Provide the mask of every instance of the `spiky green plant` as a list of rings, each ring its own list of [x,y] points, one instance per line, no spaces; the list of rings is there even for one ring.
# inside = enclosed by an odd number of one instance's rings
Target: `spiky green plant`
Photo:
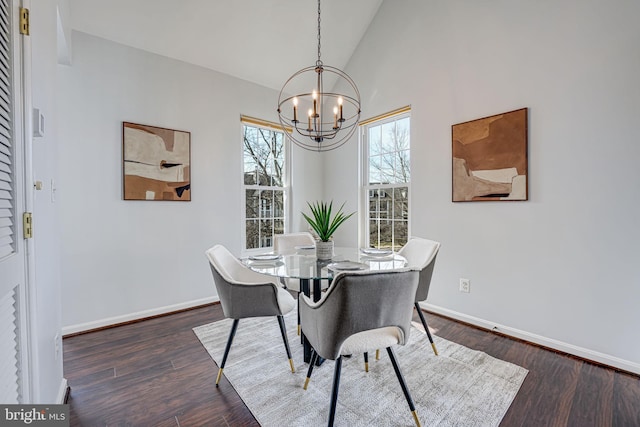
[[[325,242],[329,241],[332,236],[339,226],[356,213],[354,212],[347,214],[342,212],[344,206],[344,202],[332,218],[332,201],[328,203],[317,201],[312,204],[308,202],[307,203],[311,211],[313,218],[302,212],[302,215],[317,234],[321,241]]]

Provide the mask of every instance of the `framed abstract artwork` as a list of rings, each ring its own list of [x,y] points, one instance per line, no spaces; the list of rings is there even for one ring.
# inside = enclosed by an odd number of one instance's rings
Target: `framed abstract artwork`
[[[123,122],[123,200],[148,200],[191,201],[190,164],[190,132],[175,130],[152,126]]]
[[[528,108],[518,110],[452,125],[452,201],[519,201],[528,200]]]

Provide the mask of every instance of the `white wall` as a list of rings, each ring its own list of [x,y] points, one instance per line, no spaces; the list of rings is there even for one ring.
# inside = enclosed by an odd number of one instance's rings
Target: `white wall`
[[[59,111],[61,142],[58,155],[60,174],[58,189],[62,236],[63,324],[65,333],[73,332],[211,300],[216,294],[204,251],[219,242],[239,256],[241,247],[241,166],[242,152],[240,114],[276,121],[277,92],[226,75],[117,44],[79,32],[72,32],[73,54],[72,65],[59,67]],[[127,121],[182,130],[191,132],[192,202],[122,201],[122,121]],[[322,188],[319,178],[321,165],[301,149],[293,149],[295,194],[320,194]],[[304,201],[293,196],[293,231],[299,230],[298,214]]]
[[[57,7],[63,12],[67,9],[67,1],[32,1],[30,8],[31,26],[29,40],[31,48],[31,101],[34,107],[39,109],[45,117],[45,137],[32,139],[32,178],[43,182],[44,188],[40,191],[28,191],[29,195],[33,194],[33,218],[34,230],[32,264],[30,271],[31,291],[29,296],[31,308],[30,317],[32,376],[33,383],[31,401],[35,403],[61,403],[66,389],[66,382],[63,377],[61,346],[61,294],[58,217],[57,205],[50,199],[51,181],[57,179],[57,148],[59,144],[55,101],[57,93],[56,80],[57,52],[56,45],[57,23]],[[28,178],[27,185],[33,185],[32,181]]]
[[[432,309],[549,345],[640,373],[640,344],[635,337],[640,321],[640,274],[637,270],[640,208],[640,173],[636,165],[640,147],[634,125],[640,109],[640,57],[636,54],[640,31],[633,21],[640,7],[636,1],[573,1],[551,2],[495,0],[491,3],[470,1],[386,0],[347,68],[363,95],[363,117],[370,117],[408,104],[412,105],[412,234],[443,242],[429,298]],[[61,229],[61,272],[63,287],[63,326],[70,332],[166,307],[173,307],[213,296],[213,285],[202,251],[215,243],[222,242],[238,254],[240,230],[239,209],[240,113],[275,121],[276,92],[224,75],[73,32],[73,63],[58,69],[59,169],[58,195]],[[451,124],[523,107],[529,107],[529,202],[451,203]],[[124,202],[121,198],[121,124],[123,120],[187,130],[192,134],[193,202]],[[355,140],[333,152],[321,154],[294,151],[294,230],[306,227],[298,215],[306,200],[322,198],[348,202],[347,211],[357,208],[358,148]],[[351,219],[337,235],[339,245],[356,240],[358,224]],[[471,294],[462,294],[457,291],[459,277],[471,278]]]
[[[397,0],[384,2],[346,70],[358,85],[363,97],[363,117],[369,117],[407,105],[412,105],[412,234],[442,241],[428,302],[435,310],[489,327],[495,325],[509,333],[640,373],[640,343],[637,338],[640,321],[640,278],[639,261],[640,219],[640,140],[636,126],[640,112],[640,56],[638,52],[640,3],[633,1],[566,0],[555,2],[495,0],[489,3],[469,0]],[[529,202],[451,203],[451,125],[528,106],[529,110]],[[325,194],[343,201],[357,198],[357,144],[349,144],[329,156],[325,165]],[[471,294],[458,293],[459,277],[471,279]],[[355,223],[344,233],[357,234]]]

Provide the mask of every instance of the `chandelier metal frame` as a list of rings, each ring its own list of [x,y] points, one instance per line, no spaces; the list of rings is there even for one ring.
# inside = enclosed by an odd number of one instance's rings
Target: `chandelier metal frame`
[[[286,134],[294,143],[302,148],[313,151],[330,151],[344,144],[354,133],[359,122],[361,111],[360,93],[353,79],[343,71],[335,67],[324,65],[321,59],[321,15],[320,0],[318,0],[318,47],[316,64],[299,70],[286,81],[279,94],[277,111],[280,122]],[[336,78],[335,87],[342,85],[348,90],[344,93],[324,92],[324,73],[333,74]],[[290,95],[292,86],[299,86],[299,82],[304,80],[308,82],[313,82],[313,91]],[[298,105],[309,106],[307,120],[299,120]],[[333,106],[333,115],[328,111]]]

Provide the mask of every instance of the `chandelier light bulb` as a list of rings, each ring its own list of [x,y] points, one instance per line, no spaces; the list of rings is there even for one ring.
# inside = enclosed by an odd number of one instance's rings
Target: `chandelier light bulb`
[[[313,102],[313,113],[314,117],[318,117],[317,106],[317,98],[318,96],[316,91],[314,89],[312,94]]]

